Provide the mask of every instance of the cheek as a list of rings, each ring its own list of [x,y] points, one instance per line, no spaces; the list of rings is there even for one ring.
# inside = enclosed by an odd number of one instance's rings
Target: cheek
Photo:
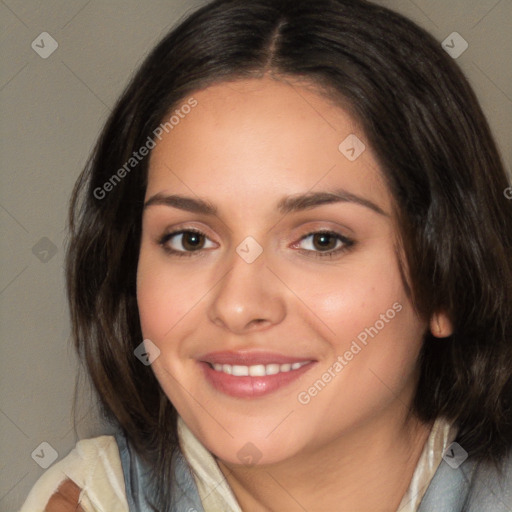
[[[323,336],[330,346],[330,355],[318,372],[328,371],[340,355],[343,359],[343,369],[336,376],[329,392],[322,392],[324,400],[337,402],[346,400],[345,406],[352,404],[356,409],[365,403],[376,403],[394,395],[388,389],[399,391],[412,376],[421,346],[426,325],[415,313],[405,291],[397,262],[391,248],[387,251],[379,251],[379,257],[368,258],[359,265],[345,264],[314,274],[303,273],[295,292],[302,298],[312,313],[309,317],[316,329],[320,328]],[[351,389],[350,393],[346,393],[347,388]]]
[[[377,257],[372,253],[360,254],[348,257],[338,265],[320,265],[313,271],[300,271],[291,267],[280,269],[283,275],[283,282],[292,283],[294,292],[306,306],[311,315],[307,315],[312,323],[321,328],[324,335],[336,349],[345,350],[347,345],[362,332],[378,323],[379,332],[390,331],[393,324],[400,324],[404,321],[408,324],[413,319],[404,314],[405,307],[408,302],[393,251],[384,246]],[[396,309],[402,310],[399,314]]]
[[[171,338],[175,327],[193,308],[204,294],[199,277],[196,273],[176,270],[176,267],[172,268],[164,253],[160,255],[155,249],[147,248],[142,244],[137,273],[137,299],[140,319],[143,336],[152,340],[158,345]]]

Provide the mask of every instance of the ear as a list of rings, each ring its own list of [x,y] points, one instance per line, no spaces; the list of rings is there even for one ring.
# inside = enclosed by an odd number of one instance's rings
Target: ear
[[[453,332],[453,327],[451,322],[446,313],[442,312],[438,312],[433,315],[430,321],[430,330],[433,336],[440,338],[444,338],[450,336]]]

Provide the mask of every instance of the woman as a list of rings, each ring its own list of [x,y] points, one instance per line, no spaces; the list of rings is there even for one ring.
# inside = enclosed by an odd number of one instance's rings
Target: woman
[[[84,440],[37,482],[22,510],[172,510],[503,511],[512,509],[512,257],[512,203],[504,194],[509,184],[488,126],[472,90],[454,62],[431,36],[398,14],[367,2],[351,0],[273,1],[216,0],[191,15],[153,50],[120,99],[75,190],[71,206],[71,239],[66,266],[76,348],[85,361],[107,418],[119,428],[116,435]]]

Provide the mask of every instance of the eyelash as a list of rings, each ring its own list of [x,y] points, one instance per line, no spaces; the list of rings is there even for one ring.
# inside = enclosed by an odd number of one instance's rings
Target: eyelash
[[[332,258],[349,250],[355,243],[355,241],[333,231],[327,230],[320,230],[318,231],[313,231],[301,237],[299,241],[293,245],[296,245],[309,237],[313,235],[329,235],[334,237],[343,243],[343,245],[337,249],[328,251],[316,251],[300,249],[298,250],[301,254],[305,254],[309,256],[314,252],[314,257],[323,258]],[[172,249],[166,245],[173,237],[188,233],[193,233],[207,237],[203,232],[195,229],[184,229],[164,234],[158,241],[158,244],[170,255],[181,257],[190,257],[204,255],[204,250],[199,249],[196,251],[179,251]]]

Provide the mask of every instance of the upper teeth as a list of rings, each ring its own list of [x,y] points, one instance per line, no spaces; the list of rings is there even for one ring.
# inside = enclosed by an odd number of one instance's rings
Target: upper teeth
[[[282,372],[288,372],[292,370],[295,370],[307,364],[312,361],[305,361],[303,362],[279,364],[255,365],[248,366],[240,365],[218,364],[213,364],[213,368],[217,371],[223,372],[235,376],[258,376],[273,375]]]

